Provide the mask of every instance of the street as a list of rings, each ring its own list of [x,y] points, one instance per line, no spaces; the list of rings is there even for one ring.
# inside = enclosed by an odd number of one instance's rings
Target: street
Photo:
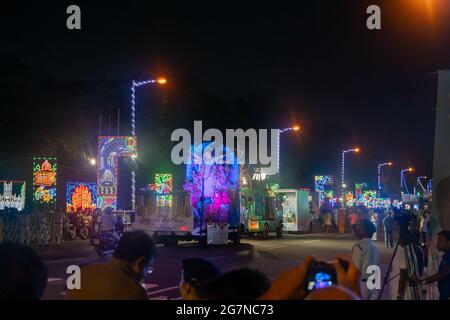
[[[153,264],[154,272],[146,278],[145,283],[150,300],[180,299],[178,285],[180,281],[180,263],[183,258],[198,257],[212,261],[222,272],[244,267],[254,268],[263,272],[271,279],[285,269],[298,263],[308,255],[312,255],[327,260],[331,259],[338,255],[349,255],[353,245],[356,241],[351,234],[341,235],[334,233],[326,234],[317,233],[313,234],[286,234],[280,239],[271,236],[267,240],[256,238],[243,238],[240,245],[216,246],[201,248],[195,243],[182,243],[175,247],[168,248],[157,244],[157,255]],[[86,241],[73,241],[65,242],[61,248],[35,248],[47,265],[49,272],[48,284],[43,299],[65,299],[66,267],[75,264],[81,266],[85,264],[103,261]],[[394,250],[386,249],[382,241],[376,241],[381,253],[381,266],[384,271]]]

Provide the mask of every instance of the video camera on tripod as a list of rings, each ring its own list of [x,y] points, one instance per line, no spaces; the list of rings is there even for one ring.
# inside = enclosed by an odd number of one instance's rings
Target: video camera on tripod
[[[411,295],[414,300],[420,300],[420,295],[418,287],[411,279],[418,274],[415,255],[415,251],[413,245],[414,237],[409,228],[414,216],[410,212],[400,211],[394,214],[393,220],[399,224],[399,237],[392,256],[381,291],[378,298],[381,299],[384,290],[387,283],[393,280],[399,276],[399,287],[405,287],[404,282],[407,282],[411,291]],[[396,256],[398,248],[403,249],[403,253],[405,260],[405,270],[397,275],[389,279],[389,276],[391,272],[394,259]],[[403,300],[405,297],[405,290],[397,293],[397,299]]]
[[[413,237],[409,229],[410,224],[413,219],[413,218],[412,214],[405,212],[399,212],[394,215],[393,220],[398,223],[399,227],[399,237],[398,241],[400,241],[402,245],[402,246],[409,245],[413,242]]]

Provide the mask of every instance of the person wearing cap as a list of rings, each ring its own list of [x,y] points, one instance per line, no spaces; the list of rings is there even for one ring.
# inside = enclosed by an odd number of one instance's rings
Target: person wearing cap
[[[195,300],[204,299],[200,295],[197,290],[198,286],[222,274],[212,263],[206,260],[198,258],[189,258],[182,260],[182,275],[179,290],[183,300]]]
[[[367,282],[370,275],[368,272],[368,267],[373,265],[380,266],[380,251],[371,239],[375,231],[376,231],[374,226],[368,219],[362,219],[355,225],[353,230],[355,235],[359,241],[352,247],[352,261],[361,273],[361,297],[365,300],[376,300],[378,297],[378,289],[369,289]]]

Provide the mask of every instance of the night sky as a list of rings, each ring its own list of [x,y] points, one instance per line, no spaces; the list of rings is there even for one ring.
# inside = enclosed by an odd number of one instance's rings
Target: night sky
[[[339,176],[341,150],[360,145],[363,153],[347,157],[348,183],[364,181],[375,185],[377,164],[381,161],[394,161],[394,168],[386,170],[383,178],[391,192],[398,192],[400,169],[413,165],[418,175],[431,176],[436,98],[436,70],[450,68],[450,0],[331,1],[307,1],[259,3],[206,2],[130,1],[39,1],[2,4],[0,16],[0,92],[2,116],[0,122],[2,138],[0,153],[2,179],[18,178],[26,160],[34,155],[56,154],[69,179],[95,180],[95,172],[82,158],[95,156],[99,117],[102,113],[102,134],[117,134],[117,109],[120,108],[120,135],[129,134],[129,87],[132,79],[142,80],[163,75],[168,78],[168,86],[140,88],[137,94],[137,130],[139,149],[138,185],[149,183],[155,171],[172,171],[177,174],[175,183],[181,186],[183,169],[170,165],[170,133],[177,128],[193,129],[193,120],[203,120],[204,128],[284,128],[298,123],[303,127],[300,134],[284,134],[281,143],[281,175],[284,187],[312,186],[314,174],[331,174]],[[66,30],[66,7],[71,4],[80,5],[82,13],[82,31]],[[366,9],[369,4],[379,4],[382,11],[382,30],[370,31],[366,28]],[[411,175],[410,188],[415,179]]]

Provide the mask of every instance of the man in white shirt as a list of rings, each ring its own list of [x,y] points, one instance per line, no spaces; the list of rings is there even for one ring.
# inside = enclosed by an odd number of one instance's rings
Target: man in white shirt
[[[378,297],[379,289],[369,289],[367,282],[371,274],[367,272],[369,266],[375,265],[376,266],[380,266],[380,253],[378,248],[372,241],[371,239],[375,231],[375,227],[370,221],[363,219],[356,224],[354,228],[354,233],[359,241],[352,247],[352,263],[361,271],[361,297],[365,300],[376,300]]]
[[[423,212],[421,216],[420,223],[420,230],[419,228],[421,240],[422,244],[426,244],[428,243],[428,239],[427,234],[428,236],[428,230],[429,216],[427,212]]]
[[[102,216],[101,221],[101,225],[100,227],[102,232],[111,232],[113,236],[116,240],[120,240],[120,236],[116,229],[117,219],[115,215],[114,216],[113,211],[111,208],[107,208]]]

